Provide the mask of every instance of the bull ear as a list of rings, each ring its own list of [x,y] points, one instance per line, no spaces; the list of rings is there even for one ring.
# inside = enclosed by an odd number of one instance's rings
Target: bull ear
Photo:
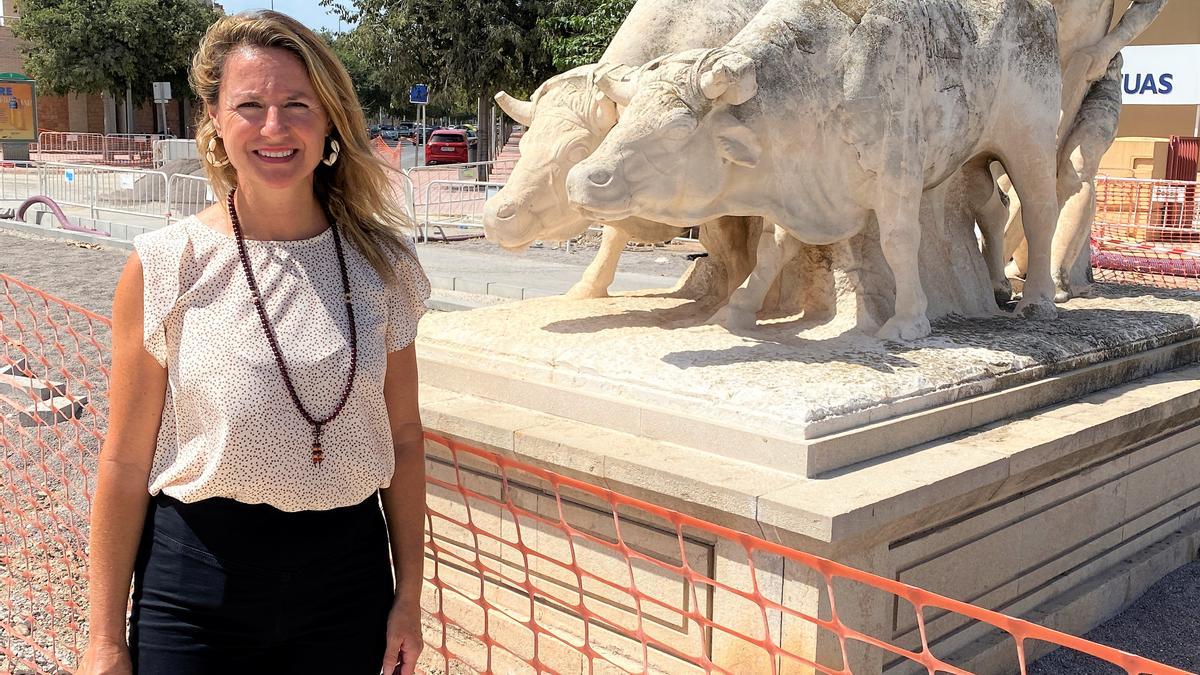
[[[749,127],[729,113],[724,111],[714,113],[713,123],[718,150],[722,157],[737,165],[754,168],[758,165],[762,152],[762,147],[754,131]]]
[[[507,115],[518,123],[526,127],[530,127],[533,117],[533,106],[532,102],[519,100],[509,95],[506,92],[502,91],[495,95],[495,100],[500,107]]]
[[[717,58],[708,69],[700,75],[700,89],[709,100],[718,100],[733,105],[741,105],[753,98],[757,92],[756,70],[754,62],[743,54],[737,53],[730,53]]]
[[[637,79],[636,70],[628,67],[618,66],[601,70],[596,73],[595,86],[607,97],[621,107],[627,106],[637,90]]]

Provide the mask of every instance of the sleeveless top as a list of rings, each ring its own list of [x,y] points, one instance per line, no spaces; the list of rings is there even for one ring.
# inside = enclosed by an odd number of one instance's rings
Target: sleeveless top
[[[388,287],[367,260],[343,239],[358,338],[358,371],[344,410],[322,430],[323,462],[319,467],[311,463],[312,430],[290,398],[252,301],[234,239],[191,217],[133,240],[144,271],[144,347],[168,372],[168,386],[149,484],[151,495],[161,492],[187,503],[219,496],[253,504],[266,503],[284,511],[323,510],[358,504],[391,481],[395,463],[383,387],[388,353],[412,344],[431,289],[410,241],[405,243],[408,254],[388,254],[398,283]],[[333,411],[345,386],[350,364],[349,328],[332,228],[314,237],[295,241],[246,241],[248,257],[297,395],[313,417],[322,418]]]

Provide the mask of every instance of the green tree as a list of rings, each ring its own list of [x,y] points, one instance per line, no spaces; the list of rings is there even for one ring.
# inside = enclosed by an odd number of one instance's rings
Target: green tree
[[[221,15],[205,0],[20,0],[20,17],[13,32],[27,43],[23,50],[28,73],[38,81],[42,90],[52,94],[109,92],[119,99],[130,86],[136,101],[150,97],[154,81],[172,81],[174,91],[187,92],[186,71],[203,32]]]
[[[549,16],[543,20],[542,27],[546,46],[556,68],[563,71],[598,61],[633,6],[636,0],[556,0]]]
[[[492,98],[499,89],[527,90],[552,73],[552,65],[543,43],[540,26],[550,7],[550,0],[511,0],[507,2],[468,0],[448,4],[443,0],[349,0],[345,4],[333,0],[322,0],[322,4],[333,7],[345,20],[354,23],[366,57],[381,83],[390,84],[396,95],[406,96],[409,86],[416,83],[429,83],[434,95],[447,94],[452,102],[460,91],[476,103],[481,161],[489,158]]]

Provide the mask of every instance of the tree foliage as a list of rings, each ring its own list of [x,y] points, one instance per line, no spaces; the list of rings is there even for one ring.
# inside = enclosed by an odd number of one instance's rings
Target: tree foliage
[[[579,66],[599,61],[612,38],[628,15],[636,0],[557,0],[549,16],[542,23],[545,45],[556,68],[564,71]]]
[[[406,92],[409,84],[428,83],[434,92],[460,88],[468,94],[503,88],[527,88],[550,74],[551,63],[541,41],[539,20],[545,17],[549,2],[545,0],[517,0],[506,2],[467,0],[449,4],[442,0],[321,0],[344,19],[357,25],[352,32],[363,47],[363,54],[380,73],[383,81],[395,83]]]
[[[201,35],[220,15],[206,0],[20,0],[20,17],[14,29],[16,36],[28,42],[23,50],[28,74],[38,80],[41,88],[48,93],[61,94],[71,91],[80,93],[123,92],[128,84],[138,100],[150,96],[153,81],[172,81],[175,91],[187,91],[186,71]]]

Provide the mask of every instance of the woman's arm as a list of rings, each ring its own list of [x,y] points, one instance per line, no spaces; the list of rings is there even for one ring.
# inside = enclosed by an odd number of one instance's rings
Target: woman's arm
[[[414,673],[417,658],[423,646],[420,624],[420,601],[424,555],[424,531],[426,510],[425,489],[425,463],[423,429],[419,413],[417,369],[415,346],[410,345],[405,349],[389,353],[384,388],[395,458],[395,471],[389,487],[382,490],[382,501],[390,536],[392,556],[396,579],[396,593],[388,628],[388,646],[383,665],[385,674],[390,675],[394,666],[401,665],[403,675]]]
[[[92,504],[89,553],[89,645],[84,657],[81,673],[108,672],[112,665],[107,662],[115,646],[126,647],[126,613],[133,568],[148,503],[148,477],[152,464],[165,396],[166,372],[143,347],[143,270],[136,252],[130,258],[121,276],[114,296],[112,334],[112,364],[109,394],[109,428],[100,454],[96,489]]]

